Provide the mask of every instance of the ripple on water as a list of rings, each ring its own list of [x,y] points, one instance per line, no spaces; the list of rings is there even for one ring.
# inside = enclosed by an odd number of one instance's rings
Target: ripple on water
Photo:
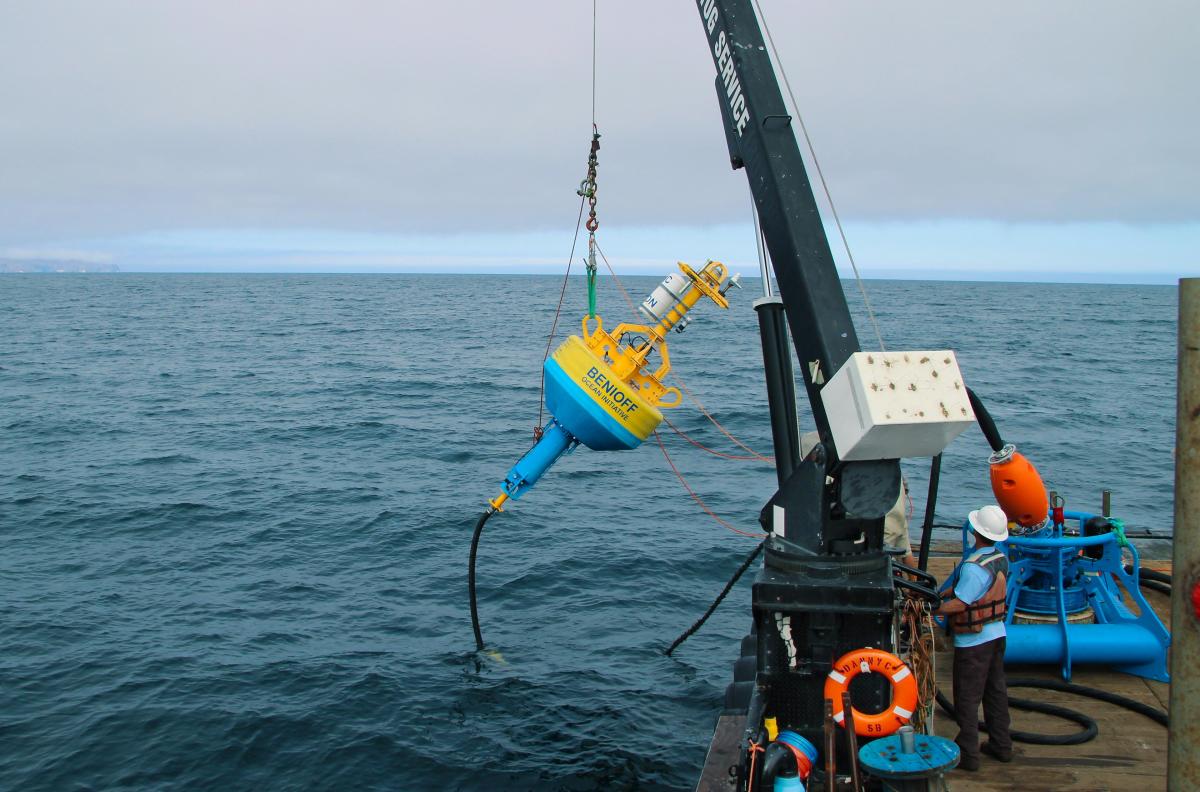
[[[691,789],[748,615],[749,581],[743,581],[702,632],[671,659],[660,650],[695,619],[753,546],[703,516],[667,468],[657,445],[604,456],[581,448],[488,526],[480,546],[479,585],[484,636],[504,660],[475,655],[466,604],[465,554],[475,520],[511,464],[528,448],[538,409],[543,341],[515,343],[494,333],[520,316],[541,335],[552,323],[560,278],[397,276],[125,276],[77,278],[3,276],[9,311],[0,312],[6,414],[0,444],[0,581],[0,789],[393,789],[413,783],[452,789]],[[889,348],[956,348],[964,371],[1001,425],[1076,507],[1096,506],[1105,486],[1129,526],[1170,532],[1171,514],[1176,294],[1172,288],[868,282]],[[737,296],[732,310],[696,323],[671,346],[674,369],[720,424],[761,453],[770,449],[755,313]],[[769,467],[707,455],[670,431],[662,441],[689,481],[724,518],[749,529],[776,486]],[[969,431],[945,455],[937,521],[952,524],[988,498],[983,438]],[[1096,323],[1048,313],[996,329],[996,304],[1066,304],[1109,306],[1112,320]],[[675,425],[716,451],[744,454],[688,403],[668,415]],[[904,466],[920,511],[927,465]],[[448,325],[443,307],[452,301],[475,306]],[[625,284],[636,294],[653,288],[658,279],[634,277]],[[582,287],[571,282],[567,305],[583,305]],[[601,304],[625,304],[606,282]],[[1142,545],[1154,554],[1170,547],[1162,541]]]

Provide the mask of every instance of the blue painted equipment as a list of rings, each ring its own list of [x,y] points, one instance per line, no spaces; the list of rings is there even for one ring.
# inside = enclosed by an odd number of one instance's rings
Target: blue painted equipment
[[[805,785],[794,771],[785,769],[777,775],[773,786],[773,792],[805,792]]]
[[[1139,561],[1137,550],[1118,529],[1085,535],[1098,524],[1096,515],[1053,508],[1044,525],[1029,532],[1010,535],[1008,540],[997,545],[1009,557],[1006,663],[1058,663],[1064,679],[1069,681],[1074,663],[1104,663],[1127,673],[1166,682],[1169,678],[1166,661],[1171,636],[1143,596],[1138,585]],[[969,552],[970,525],[963,524],[963,557]],[[1054,618],[1049,623],[1021,623],[1021,616]],[[1079,535],[1068,535],[1064,530],[1068,521],[1079,523]],[[1071,623],[1088,617],[1090,607],[1095,623]],[[1137,615],[1124,603],[1127,596],[1137,606]]]
[[[960,753],[958,746],[951,740],[933,735],[913,734],[910,727],[905,727],[900,733],[873,741],[859,748],[859,761],[871,776],[881,781],[884,790],[899,792],[922,792],[945,789],[943,775],[958,764]]]
[[[788,729],[777,733],[776,737],[767,747],[764,753],[762,769],[762,782],[776,792],[802,792],[817,760],[818,754],[816,747],[800,734]]]

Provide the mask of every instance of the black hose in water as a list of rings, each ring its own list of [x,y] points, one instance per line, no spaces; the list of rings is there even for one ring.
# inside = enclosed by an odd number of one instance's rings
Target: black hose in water
[[[752,552],[748,555],[717,597],[702,616],[682,634],[663,652],[669,657],[677,647],[699,630],[720,604],[762,550],[764,542],[760,542]]]
[[[480,517],[475,526],[470,548],[468,582],[471,618],[477,650],[482,651],[484,647],[478,615],[475,577],[477,550],[483,528],[488,519],[497,511],[493,508],[489,508]]]

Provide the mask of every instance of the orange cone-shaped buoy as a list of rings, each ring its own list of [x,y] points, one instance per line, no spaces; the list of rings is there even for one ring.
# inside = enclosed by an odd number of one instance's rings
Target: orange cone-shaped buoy
[[[991,485],[998,503],[1010,520],[1025,528],[1038,526],[1048,518],[1049,499],[1041,477],[1035,467],[1022,455],[1016,451],[1015,446],[1009,444],[989,458]]]

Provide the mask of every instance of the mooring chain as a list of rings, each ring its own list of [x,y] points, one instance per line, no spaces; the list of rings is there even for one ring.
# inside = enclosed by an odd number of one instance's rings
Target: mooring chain
[[[594,234],[598,227],[598,222],[596,213],[597,171],[598,158],[597,154],[600,147],[600,135],[594,125],[588,160],[587,174],[577,191],[578,195],[587,199],[589,207],[588,219],[585,226],[590,233]]]
[[[597,171],[598,159],[597,154],[600,147],[600,135],[597,128],[593,123],[593,134],[589,152],[587,174],[576,193],[587,201],[589,208],[588,217],[585,226],[589,233],[589,252],[587,260],[588,312],[589,317],[596,317],[596,301],[595,286],[597,273],[595,233],[598,228],[598,221],[596,212],[597,194]]]

